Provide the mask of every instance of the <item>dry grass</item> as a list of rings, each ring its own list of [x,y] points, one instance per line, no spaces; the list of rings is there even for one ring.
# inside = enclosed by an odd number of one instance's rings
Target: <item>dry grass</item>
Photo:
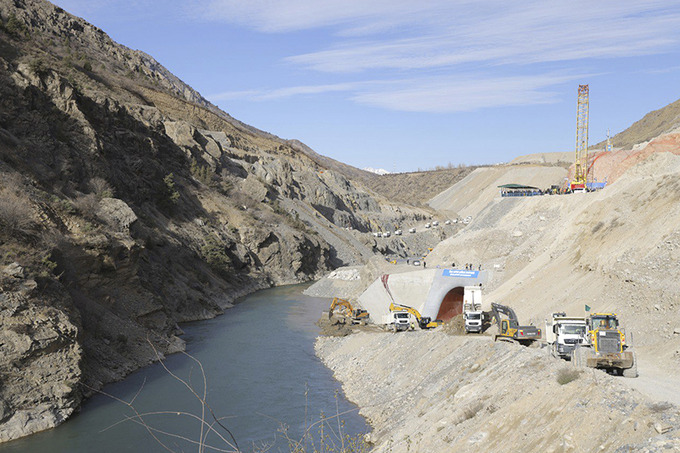
[[[564,385],[574,381],[578,379],[580,375],[580,371],[572,368],[565,367],[560,369],[557,374],[556,380],[560,385]]]
[[[4,231],[13,236],[21,235],[26,236],[34,234],[37,229],[37,225],[29,198],[25,195],[16,193],[8,189],[0,190],[0,225]]]

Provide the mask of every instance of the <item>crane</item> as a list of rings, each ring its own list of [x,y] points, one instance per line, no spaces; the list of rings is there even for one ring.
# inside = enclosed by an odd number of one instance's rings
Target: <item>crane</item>
[[[578,92],[577,117],[577,126],[576,143],[575,162],[574,177],[570,184],[571,191],[578,190],[585,190],[586,186],[588,171],[588,135],[589,113],[589,85],[579,85]]]

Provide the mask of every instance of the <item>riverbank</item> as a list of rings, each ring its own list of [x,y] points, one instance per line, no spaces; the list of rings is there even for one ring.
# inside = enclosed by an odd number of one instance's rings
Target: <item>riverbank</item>
[[[362,407],[360,412],[374,428],[371,437],[375,452],[390,452],[501,451],[509,445],[521,445],[524,451],[568,452],[573,451],[673,451],[680,450],[680,413],[677,406],[652,401],[627,385],[622,379],[590,368],[576,374],[568,363],[548,356],[544,350],[503,343],[495,343],[488,338],[473,336],[451,336],[440,330],[397,333],[357,333],[344,337],[318,337],[315,352],[342,383],[347,398]]]
[[[314,342],[319,330],[314,323],[328,303],[327,299],[311,298],[299,294],[307,285],[291,285],[259,291],[242,299],[222,317],[182,325],[187,352],[200,361],[207,380],[207,401],[221,423],[231,430],[242,452],[263,451],[268,444],[271,451],[287,451],[287,441],[279,431],[285,425],[290,439],[302,439],[305,428],[318,421],[321,413],[330,416],[341,412],[344,432],[352,437],[361,438],[369,429],[356,406],[346,400],[337,381],[314,354]],[[24,452],[45,453],[57,451],[114,453],[163,450],[154,438],[141,426],[125,418],[135,415],[124,405],[103,394],[96,394],[83,405],[82,412],[59,427],[0,445],[0,453]],[[154,428],[196,439],[200,436],[200,427],[196,420],[182,414],[191,413],[200,416],[200,404],[188,390],[157,363],[139,370],[124,380],[105,387],[107,393],[125,401],[133,400],[138,412],[146,414],[145,421]],[[189,382],[200,395],[203,389],[201,371],[197,363],[184,354],[174,354],[163,360],[169,371]],[[157,433],[161,440],[172,446],[173,451],[192,451],[196,446]],[[208,444],[230,450],[212,433],[207,440]],[[337,421],[334,417],[325,431],[337,430]],[[313,428],[309,434],[317,440],[318,430]]]

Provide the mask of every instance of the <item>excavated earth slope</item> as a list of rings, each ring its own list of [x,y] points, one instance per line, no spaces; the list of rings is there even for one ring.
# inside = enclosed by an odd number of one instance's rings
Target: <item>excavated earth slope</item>
[[[504,451],[511,445],[526,451],[567,452],[615,451],[620,452],[638,451],[671,452],[680,450],[680,433],[677,428],[680,417],[677,406],[651,402],[616,378],[594,369],[577,373],[564,362],[549,356],[542,350],[500,342],[495,344],[490,337],[470,337],[450,336],[439,330],[398,333],[359,333],[343,337],[319,337],[316,346],[317,353],[342,383],[346,396],[361,407],[360,413],[368,419],[374,429],[370,436],[375,452],[453,452]]]

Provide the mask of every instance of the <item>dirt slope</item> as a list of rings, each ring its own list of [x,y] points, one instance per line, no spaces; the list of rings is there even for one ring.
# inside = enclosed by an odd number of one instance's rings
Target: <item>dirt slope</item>
[[[471,216],[475,217],[484,208],[496,198],[500,198],[498,185],[514,183],[536,187],[543,189],[549,188],[553,184],[561,184],[567,175],[567,169],[557,166],[530,165],[507,165],[479,168],[454,185],[435,196],[428,202],[429,206],[438,211],[456,214],[461,217]]]
[[[550,357],[542,350],[495,342],[488,337],[455,337],[438,330],[398,333],[360,333],[341,338],[320,337],[315,350],[342,383],[347,396],[361,407],[360,413],[368,418],[374,429],[370,436],[375,452],[450,452],[507,451],[508,445],[521,446],[522,451],[573,452],[609,451],[679,451],[680,435],[677,429],[680,415],[676,406],[652,403],[618,379],[595,370],[586,370],[567,383],[571,369],[564,362]],[[668,427],[671,431],[660,436],[656,426],[662,431]]]

